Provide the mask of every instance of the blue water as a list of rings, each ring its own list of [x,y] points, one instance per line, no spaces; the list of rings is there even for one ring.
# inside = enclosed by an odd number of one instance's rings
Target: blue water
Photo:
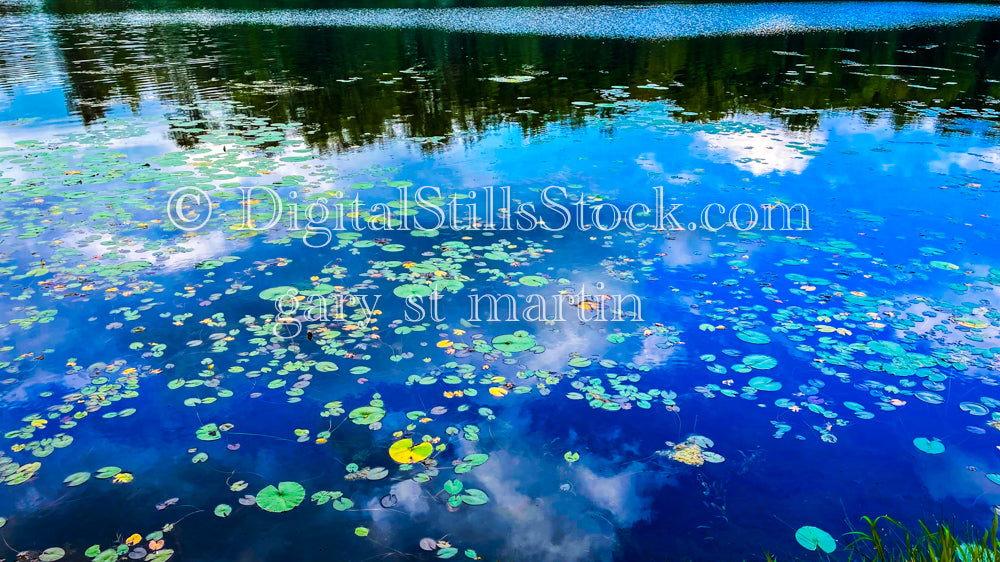
[[[1000,501],[997,261],[997,30],[992,5],[908,4],[804,4],[438,11],[154,12],[66,14],[12,4],[5,12],[0,47],[0,353],[3,444],[0,534],[15,556],[73,560],[373,560],[377,558],[523,560],[701,560],[824,559],[795,538],[802,526],[818,527],[836,541],[829,558],[846,561],[860,517],[888,514],[914,529],[920,520],[986,526]],[[485,221],[487,187],[509,188],[511,210],[528,202],[546,224],[495,231],[462,215],[432,231],[344,227],[316,214],[358,200],[372,215],[401,209],[400,189],[425,227],[436,216],[411,200],[422,185],[465,198]],[[549,186],[558,203],[655,207],[658,189],[683,230],[581,228],[540,203]],[[809,229],[798,222],[739,230],[716,211],[742,208],[738,224],[778,203],[808,207]],[[472,320],[470,296],[515,296],[517,315]],[[343,317],[304,318],[306,298],[352,296]],[[564,311],[563,320],[540,321],[525,309],[531,294]],[[265,187],[281,198],[283,214],[272,228],[243,229],[245,205],[258,228],[272,218]],[[404,439],[428,441],[408,464],[397,454]],[[267,488],[283,482],[294,492],[276,500]],[[502,226],[506,201],[489,208]],[[656,221],[652,213],[637,213],[638,227]],[[428,294],[441,291],[433,319]]]

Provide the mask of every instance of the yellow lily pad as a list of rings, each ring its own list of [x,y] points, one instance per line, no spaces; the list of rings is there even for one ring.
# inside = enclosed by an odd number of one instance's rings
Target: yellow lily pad
[[[392,444],[389,449],[389,455],[395,461],[401,464],[410,464],[419,462],[425,459],[433,453],[433,445],[428,442],[422,442],[415,445],[411,439],[403,439]]]

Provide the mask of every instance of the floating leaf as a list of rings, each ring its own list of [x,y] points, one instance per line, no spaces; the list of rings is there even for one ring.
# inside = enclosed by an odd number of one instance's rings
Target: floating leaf
[[[201,426],[196,432],[196,436],[199,440],[208,441],[213,441],[221,438],[221,433],[218,427],[215,423],[211,423]]]
[[[280,482],[277,487],[270,485],[261,490],[256,496],[256,501],[258,506],[265,511],[277,513],[289,511],[299,505],[303,500],[305,496],[305,490],[298,482]]]
[[[362,406],[351,411],[348,415],[352,422],[359,425],[370,425],[380,421],[385,415],[385,411],[384,409],[372,406]]]
[[[374,467],[368,471],[367,478],[369,480],[374,481],[383,479],[388,476],[388,470],[383,467]]]
[[[945,445],[937,438],[930,439],[923,437],[918,437],[913,440],[913,444],[920,450],[929,454],[942,454],[945,450]]]
[[[87,472],[78,472],[68,476],[64,479],[63,483],[70,487],[78,486],[88,481],[91,477],[91,473]]]
[[[340,511],[344,511],[350,509],[354,506],[354,502],[350,499],[345,497],[334,499],[331,503],[335,510]]]
[[[111,478],[122,472],[121,468],[113,466],[110,466],[99,469],[94,476],[95,478],[102,479],[106,479]]]
[[[479,453],[474,453],[464,457],[463,461],[475,467],[483,464],[487,461],[489,457],[487,454]]]
[[[969,413],[976,416],[983,416],[989,414],[989,409],[981,404],[972,402],[962,402],[959,406],[961,410]]]
[[[477,489],[467,489],[461,497],[462,502],[471,505],[482,505],[488,502],[489,499],[486,493]]]
[[[736,335],[739,339],[748,343],[761,345],[770,343],[770,338],[765,334],[761,332],[750,330],[736,332]]]
[[[514,353],[527,350],[535,346],[535,340],[526,331],[520,330],[510,334],[506,334],[495,337],[491,343],[493,347],[501,351]]]
[[[748,382],[748,386],[761,391],[775,391],[780,390],[782,386],[781,383],[773,381],[770,377],[754,377]]]
[[[448,493],[452,495],[458,494],[462,491],[463,487],[463,483],[461,481],[454,479],[444,482],[444,490]]]
[[[429,285],[408,284],[406,285],[400,285],[393,290],[394,295],[402,299],[407,299],[411,297],[427,297],[431,295],[433,290]]]
[[[157,552],[148,556],[144,560],[144,562],[165,562],[170,559],[174,555],[174,551],[170,549],[165,549]]]
[[[411,464],[423,461],[433,453],[433,445],[428,442],[424,442],[414,445],[412,439],[403,439],[394,443],[389,449],[389,454],[392,459],[398,463],[403,464]]]
[[[65,555],[64,549],[57,547],[52,547],[45,550],[37,557],[40,562],[54,562],[62,559]]]
[[[819,549],[826,553],[832,553],[836,548],[836,542],[830,534],[823,530],[813,526],[803,526],[796,531],[795,537],[799,544],[810,551],[814,551]]]
[[[742,363],[754,369],[763,370],[771,369],[777,365],[777,361],[772,357],[765,355],[755,354],[753,355],[748,355],[742,359]]]
[[[546,285],[549,283],[548,279],[540,276],[528,275],[529,276],[524,276],[518,279],[520,283],[527,286],[538,287]]]
[[[95,557],[94,557],[92,562],[114,562],[118,560],[119,556],[117,550],[111,549],[107,549],[102,551]]]

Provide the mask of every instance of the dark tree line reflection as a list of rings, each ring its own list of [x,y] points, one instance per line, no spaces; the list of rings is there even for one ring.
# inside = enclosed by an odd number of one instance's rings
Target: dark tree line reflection
[[[196,105],[207,100],[236,101],[252,114],[278,122],[299,122],[310,145],[337,150],[400,135],[433,141],[461,134],[474,136],[504,122],[517,124],[530,136],[553,122],[579,122],[594,107],[582,108],[572,102],[605,102],[625,97],[638,100],[667,99],[683,109],[685,120],[716,120],[739,112],[776,115],[789,128],[806,129],[816,126],[820,109],[890,110],[898,127],[917,117],[913,107],[989,107],[997,94],[999,24],[979,23],[942,28],[855,33],[817,33],[761,37],[704,37],[663,41],[642,41],[446,33],[427,30],[388,30],[240,25],[212,27],[183,24],[133,28],[110,25],[88,27],[55,16],[50,32],[66,76],[67,104],[87,122],[103,117],[108,106],[124,103],[139,112],[140,100],[153,96],[172,105]],[[62,1],[49,4],[64,12],[83,12],[93,8],[87,1]],[[0,70],[27,63],[10,52],[0,50]],[[502,76],[535,76],[523,83],[499,83],[489,79]]]

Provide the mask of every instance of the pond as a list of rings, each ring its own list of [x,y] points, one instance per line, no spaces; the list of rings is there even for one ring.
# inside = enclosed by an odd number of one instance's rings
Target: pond
[[[293,561],[348,560],[765,560],[847,560],[863,516],[889,515],[913,531],[924,521],[985,530],[1000,502],[1000,176],[1000,7],[984,3],[823,3],[609,5],[365,4],[52,0],[43,2],[0,2],[0,434],[0,532],[8,560]]]

